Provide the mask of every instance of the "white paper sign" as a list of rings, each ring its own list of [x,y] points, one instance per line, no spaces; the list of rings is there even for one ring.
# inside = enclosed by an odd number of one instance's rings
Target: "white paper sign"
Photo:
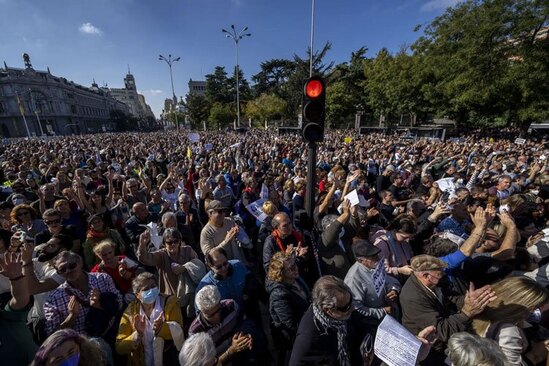
[[[162,236],[158,234],[159,230],[158,231],[158,226],[155,222],[150,222],[150,223],[146,225],[150,230],[151,240],[152,243],[157,250],[161,247],[162,243]]]
[[[258,200],[253,202],[247,206],[246,207],[248,210],[258,221],[263,222],[267,217],[267,216],[262,210],[262,206],[263,204],[267,199],[262,198]]]
[[[516,138],[515,141],[516,144],[523,145],[526,141],[526,139],[522,138]]]
[[[193,143],[201,141],[200,140],[200,135],[197,133],[189,133],[188,137],[190,142],[194,142]]]
[[[373,281],[376,293],[378,297],[381,295],[384,289],[385,285],[386,277],[386,273],[385,269],[384,262],[383,260],[379,260],[373,275]]]
[[[374,354],[390,366],[415,366],[417,358],[421,345],[421,341],[393,318],[389,315],[386,315],[378,328],[374,345]]]
[[[447,192],[447,190],[450,194],[454,193],[454,192],[456,188],[454,182],[453,183],[454,178],[443,178],[436,181],[440,190],[443,192]]]
[[[345,197],[344,195],[344,199],[348,199],[350,201],[351,207],[357,205],[357,204],[362,207],[368,208],[369,204],[369,202],[365,200],[363,195],[359,195],[356,189],[348,193]]]

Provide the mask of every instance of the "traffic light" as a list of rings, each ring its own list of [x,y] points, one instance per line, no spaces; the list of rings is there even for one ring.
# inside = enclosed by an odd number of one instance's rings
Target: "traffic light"
[[[302,101],[302,136],[304,141],[309,142],[322,142],[324,138],[325,103],[325,82],[321,77],[315,76],[305,80]]]

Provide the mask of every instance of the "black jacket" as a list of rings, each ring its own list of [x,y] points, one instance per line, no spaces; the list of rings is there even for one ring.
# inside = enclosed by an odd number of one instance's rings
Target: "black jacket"
[[[298,277],[298,284],[304,291],[307,299],[302,298],[291,285],[266,280],[266,288],[269,295],[269,309],[273,333],[283,337],[283,340],[274,339],[275,343],[281,341],[280,343],[292,344],[301,319],[308,308],[310,304],[310,292],[304,281]]]
[[[416,335],[425,328],[431,325],[435,326],[438,339],[431,350],[427,359],[420,364],[425,365],[442,365],[446,357],[444,354],[445,345],[451,336],[456,333],[465,331],[470,324],[469,318],[456,310],[462,306],[463,296],[459,297],[444,297],[442,303],[417,279],[415,275],[411,275],[406,282],[401,291],[399,298],[400,304],[402,311],[402,324],[411,332]]]
[[[311,305],[301,320],[297,333],[293,348],[289,365],[292,366],[319,365],[339,366],[338,358],[337,335],[336,331],[329,330],[325,333],[323,329],[315,322],[312,307]],[[373,322],[356,311],[354,311],[347,323],[347,344],[352,366],[360,366],[364,365],[360,351],[360,346],[363,341],[366,334],[370,333],[372,340],[375,339],[375,326]]]

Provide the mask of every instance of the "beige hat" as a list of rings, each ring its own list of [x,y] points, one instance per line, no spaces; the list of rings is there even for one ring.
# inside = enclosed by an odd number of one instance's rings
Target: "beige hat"
[[[227,208],[223,207],[223,203],[218,200],[213,200],[209,202],[207,209],[208,211],[217,210],[224,210]]]
[[[411,258],[411,266],[414,272],[421,272],[430,271],[443,270],[448,267],[447,263],[433,256],[429,255],[419,255]]]

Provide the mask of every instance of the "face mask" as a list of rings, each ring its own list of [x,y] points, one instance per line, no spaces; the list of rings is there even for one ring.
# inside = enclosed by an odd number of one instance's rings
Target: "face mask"
[[[159,295],[159,288],[155,287],[143,292],[142,293],[142,299],[143,303],[150,304],[156,303],[155,302]]]
[[[79,363],[80,354],[78,353],[76,353],[71,356],[63,361],[63,362],[58,365],[60,366],[77,366]]]

